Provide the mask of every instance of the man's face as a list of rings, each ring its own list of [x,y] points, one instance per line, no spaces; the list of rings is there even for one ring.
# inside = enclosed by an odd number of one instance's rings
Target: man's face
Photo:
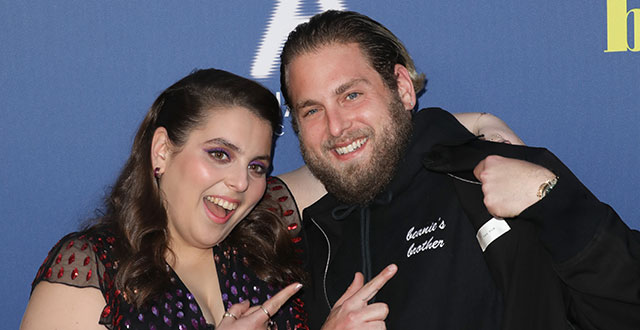
[[[290,102],[298,123],[301,152],[307,164],[316,177],[321,180],[327,189],[343,202],[364,204],[373,199],[391,179],[408,140],[411,130],[410,108],[402,103],[396,91],[391,91],[383,82],[379,74],[370,66],[368,61],[356,44],[330,44],[315,51],[300,55],[289,64],[287,72]]]

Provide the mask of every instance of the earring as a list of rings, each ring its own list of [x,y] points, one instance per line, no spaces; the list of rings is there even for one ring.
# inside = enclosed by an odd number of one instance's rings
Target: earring
[[[160,168],[158,167],[157,166],[154,170],[154,177],[157,179],[161,179],[159,178],[163,175],[160,172]]]

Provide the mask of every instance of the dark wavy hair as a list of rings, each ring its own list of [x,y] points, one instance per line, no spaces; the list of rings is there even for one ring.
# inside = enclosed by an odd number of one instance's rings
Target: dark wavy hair
[[[273,132],[279,131],[282,117],[278,101],[272,93],[260,84],[225,71],[213,69],[196,70],[171,86],[158,96],[143,120],[134,139],[131,154],[105,202],[105,212],[92,229],[107,228],[119,237],[115,250],[119,265],[115,281],[116,287],[124,293],[130,303],[140,307],[162,292],[171,283],[165,260],[168,249],[167,214],[161,193],[154,177],[151,156],[152,138],[157,127],[164,127],[173,145],[179,148],[187,141],[190,132],[201,125],[209,113],[217,108],[236,106],[243,107],[270,123]],[[287,231],[278,212],[267,204],[262,203],[243,220],[236,227],[225,241],[237,248],[245,251],[250,266],[260,278],[272,284],[283,285],[303,276],[293,256],[293,248]]]
[[[392,91],[397,90],[397,79],[395,75],[395,65],[400,64],[406,67],[410,75],[416,93],[420,94],[426,84],[425,75],[416,71],[415,65],[406,48],[403,44],[393,33],[380,23],[360,13],[349,11],[329,10],[314,16],[307,22],[300,24],[290,33],[281,53],[280,78],[281,88],[286,104],[291,107],[287,81],[288,77],[287,66],[298,56],[317,50],[322,47],[336,43],[340,44],[355,43],[359,45],[360,49],[368,59],[370,64],[380,75],[386,86]],[[292,116],[292,122],[297,132],[296,116]]]

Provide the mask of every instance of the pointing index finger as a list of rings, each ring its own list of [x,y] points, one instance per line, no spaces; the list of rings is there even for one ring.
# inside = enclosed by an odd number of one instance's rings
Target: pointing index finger
[[[397,267],[395,264],[391,264],[384,269],[375,277],[365,285],[357,292],[353,296],[353,298],[361,300],[365,302],[371,300],[384,285],[394,276],[397,271]]]
[[[271,316],[275,315],[285,302],[295,294],[303,285],[299,283],[293,283],[284,288],[279,292],[275,295],[263,303],[262,306],[269,314]],[[267,316],[267,313],[263,313],[263,311],[256,311],[266,316]]]

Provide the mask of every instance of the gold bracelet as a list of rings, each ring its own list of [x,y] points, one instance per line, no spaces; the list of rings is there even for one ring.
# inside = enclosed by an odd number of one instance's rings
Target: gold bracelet
[[[544,198],[555,186],[557,184],[559,177],[555,176],[555,177],[546,181],[541,184],[537,192],[537,197],[540,199]]]

